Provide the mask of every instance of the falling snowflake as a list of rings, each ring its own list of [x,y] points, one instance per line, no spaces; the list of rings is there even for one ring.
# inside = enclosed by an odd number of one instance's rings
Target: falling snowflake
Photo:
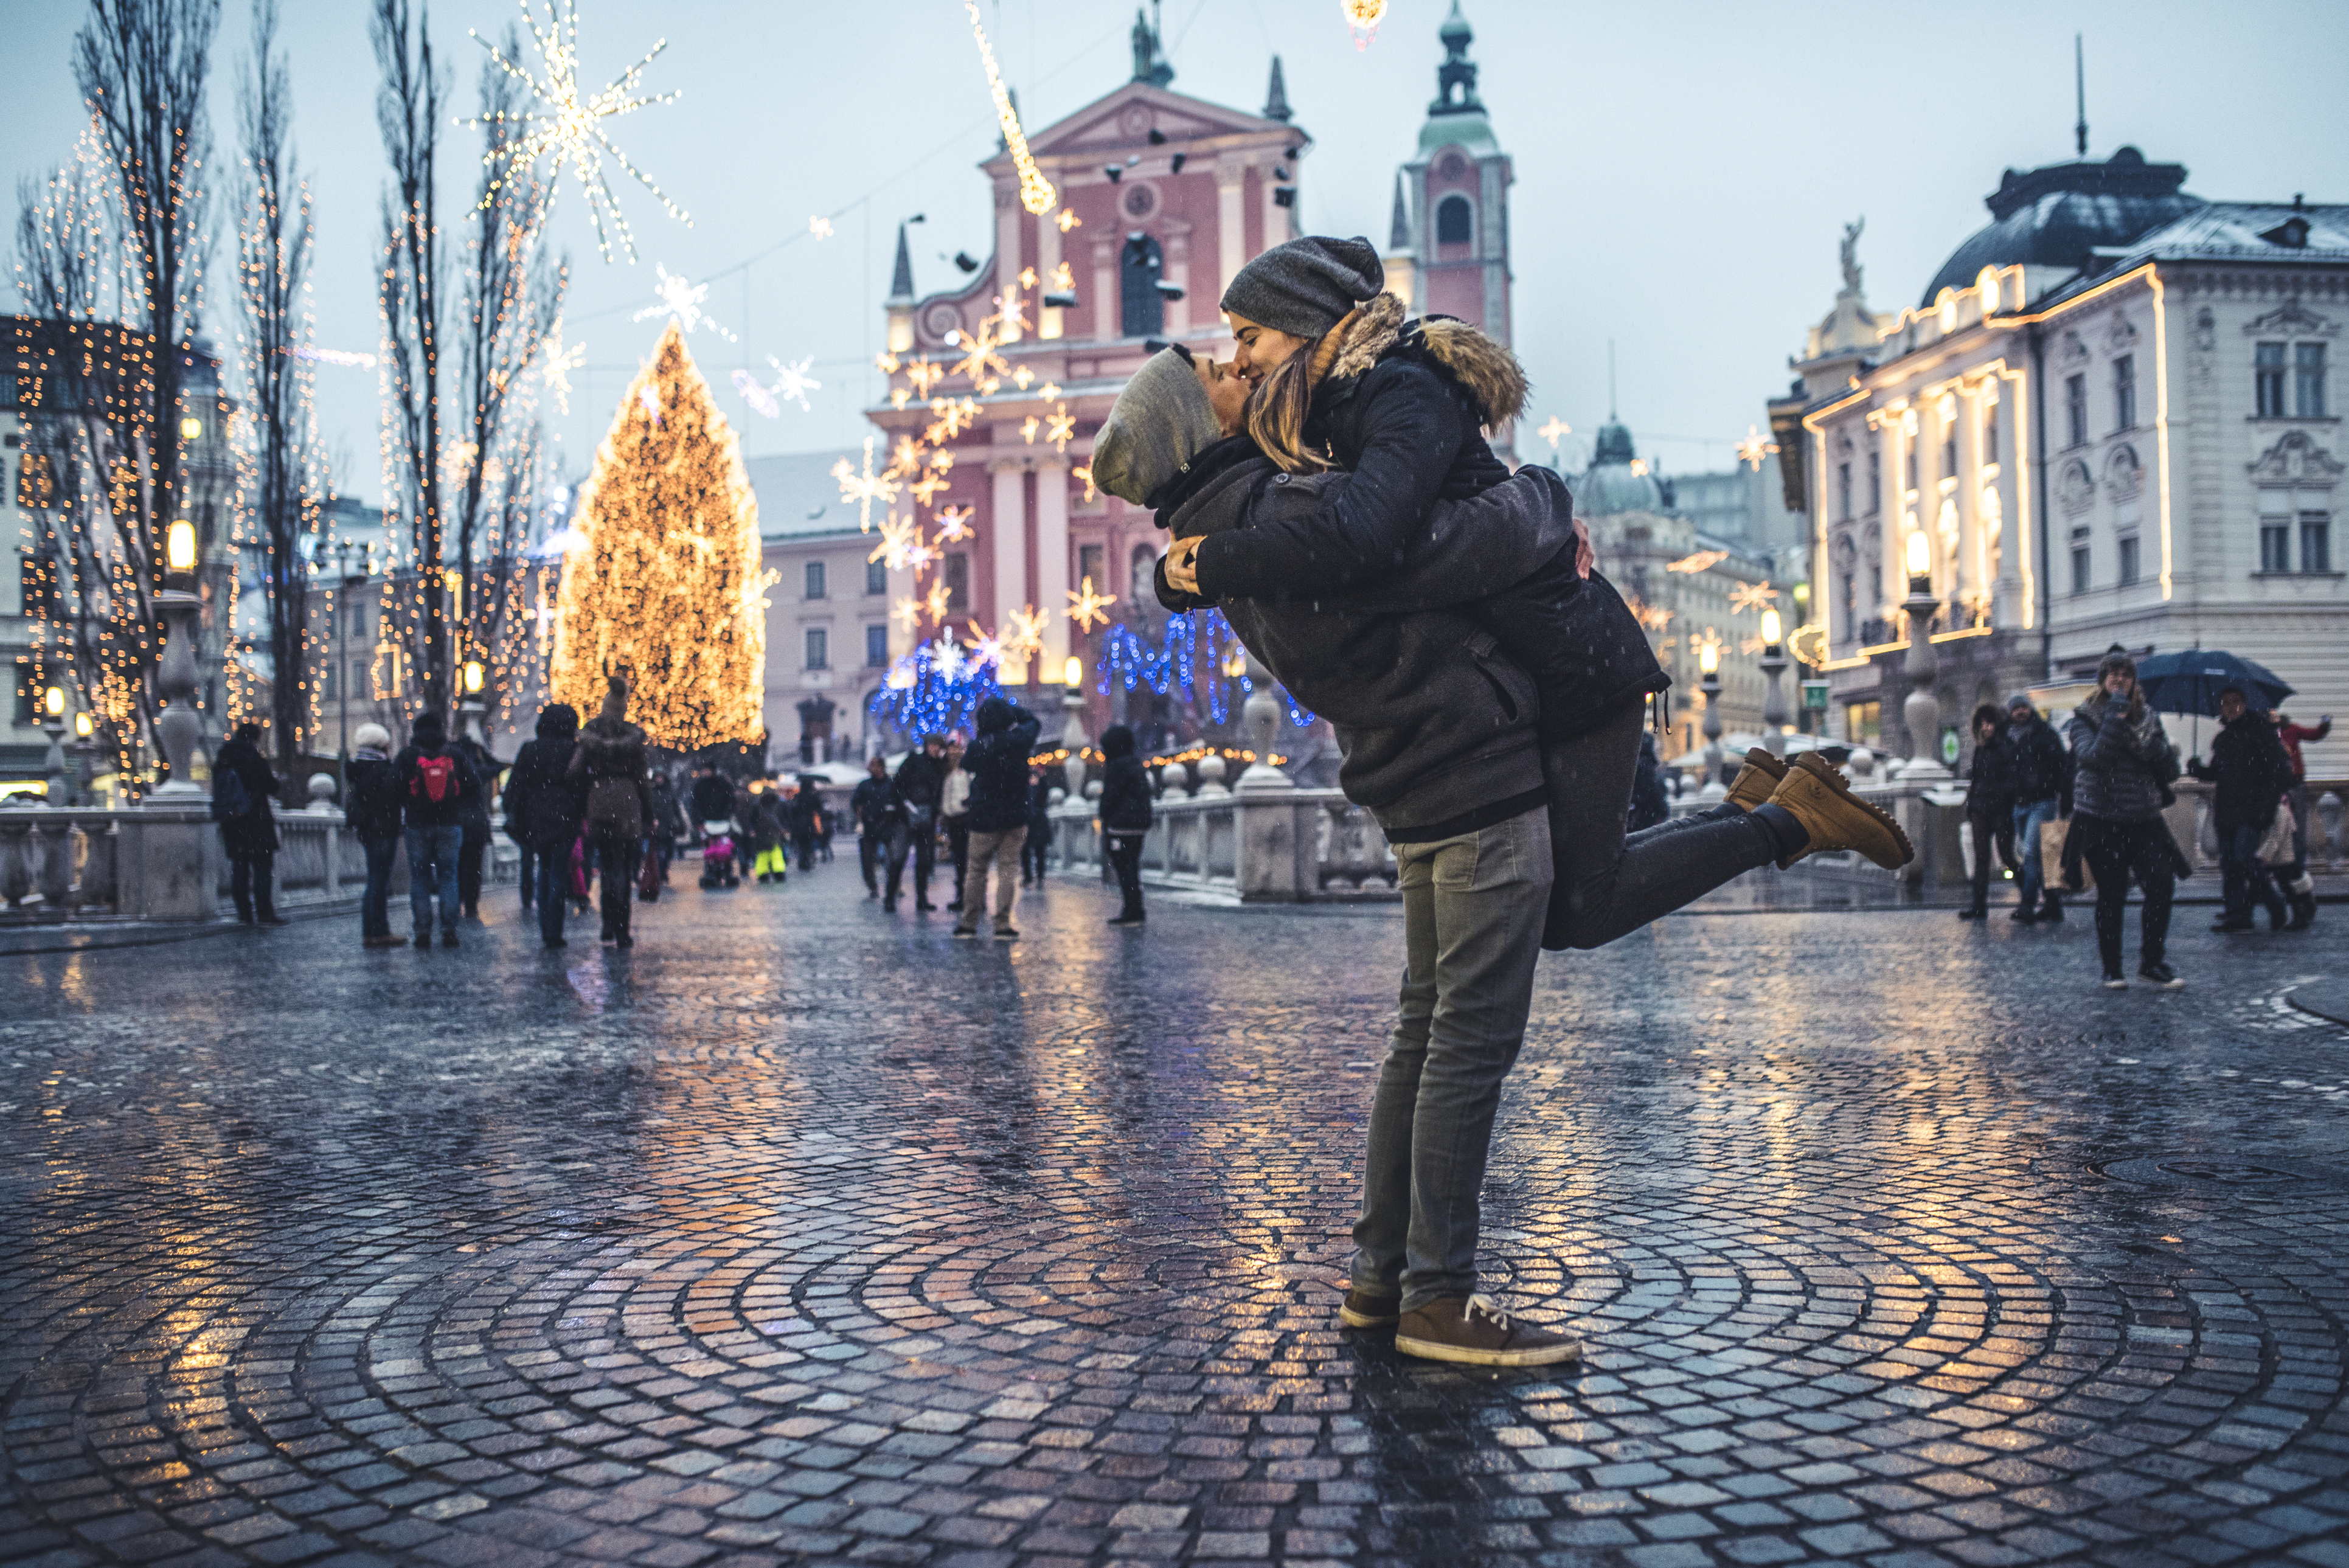
[[[501,67],[525,85],[539,108],[460,122],[477,126],[490,119],[514,121],[520,132],[484,156],[484,163],[505,162],[500,181],[525,178],[542,156],[552,154],[559,165],[567,159],[589,204],[600,252],[610,261],[614,235],[632,263],[636,258],[632,232],[619,211],[603,166],[606,155],[650,191],[670,214],[691,227],[691,219],[622,153],[602,129],[601,121],[678,98],[679,93],[637,97],[640,74],[666,46],[665,39],[602,91],[583,98],[578,77],[576,5],[566,0],[559,15],[549,0],[543,30],[524,0],[521,8],[539,52],[541,75],[511,59],[476,31],[471,32]]]
[[[735,335],[719,325],[700,307],[709,292],[709,284],[694,284],[682,275],[667,273],[664,265],[657,263],[656,304],[636,311],[631,319],[639,321],[666,315],[676,317],[682,331],[689,334],[705,325],[728,341],[737,341]]]

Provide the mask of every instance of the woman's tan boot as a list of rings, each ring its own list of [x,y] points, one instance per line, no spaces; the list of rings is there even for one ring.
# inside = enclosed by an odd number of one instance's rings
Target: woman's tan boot
[[[1808,834],[1808,845],[1799,853],[1776,862],[1784,870],[1808,854],[1832,851],[1856,850],[1881,867],[1896,870],[1914,859],[1914,848],[1896,820],[1888,813],[1855,796],[1842,774],[1813,751],[1797,755],[1766,802],[1790,813]]]
[[[1749,811],[1767,801],[1788,771],[1788,764],[1761,748],[1750,748],[1744,758],[1744,766],[1727,792],[1725,803],[1739,810]]]

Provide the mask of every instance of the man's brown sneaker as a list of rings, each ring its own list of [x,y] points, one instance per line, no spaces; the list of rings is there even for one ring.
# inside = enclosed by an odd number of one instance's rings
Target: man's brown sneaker
[[[1400,1297],[1369,1295],[1358,1289],[1350,1288],[1341,1305],[1340,1317],[1344,1326],[1358,1329],[1392,1328],[1396,1325],[1400,1311]]]
[[[1423,1358],[1474,1365],[1509,1367],[1550,1365],[1578,1360],[1581,1351],[1579,1341],[1512,1319],[1482,1295],[1440,1298],[1400,1316],[1394,1346],[1402,1353]]]
[[[1841,773],[1814,751],[1798,754],[1766,802],[1788,811],[1806,831],[1809,842],[1800,853],[1777,861],[1780,870],[1810,854],[1832,851],[1856,850],[1884,869],[1898,869],[1915,858],[1913,847],[1898,822],[1888,813],[1857,797]]]
[[[1746,753],[1744,766],[1727,792],[1726,803],[1742,810],[1750,811],[1769,799],[1776,786],[1788,771],[1788,763],[1756,747]]]

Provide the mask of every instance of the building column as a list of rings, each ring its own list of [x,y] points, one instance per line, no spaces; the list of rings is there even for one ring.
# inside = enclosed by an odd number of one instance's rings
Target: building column
[[[1028,606],[1025,542],[1024,464],[1014,460],[999,460],[988,464],[993,485],[989,527],[994,594],[994,619],[989,630],[1000,637],[1011,630],[1013,614]],[[1006,665],[1002,677],[1007,685],[1012,684],[1013,666]]]
[[[994,275],[996,294],[1015,295],[1019,292],[1019,275],[1022,269],[1020,234],[1024,211],[1018,201],[1014,186],[999,186],[995,192],[997,244]],[[1007,321],[1001,327],[1001,341],[1015,341],[1022,335]]]
[[[1107,239],[1096,239],[1092,244],[1092,301],[1096,340],[1118,339],[1123,334],[1122,303],[1119,288],[1118,252],[1123,242],[1122,233]]]
[[[1220,275],[1216,281],[1216,295],[1219,300],[1248,257],[1246,242],[1244,204],[1246,167],[1243,163],[1219,160],[1215,170],[1218,199],[1218,249]]]
[[[1061,337],[1065,328],[1061,307],[1045,307],[1041,303],[1041,294],[1056,291],[1055,276],[1062,259],[1062,234],[1057,224],[1057,212],[1039,219],[1036,226],[1038,254],[1035,263],[1039,278],[1035,313],[1040,337],[1053,339]]]
[[[1068,616],[1070,581],[1069,496],[1069,461],[1065,455],[1057,454],[1040,459],[1036,473],[1037,608],[1050,613],[1044,636],[1044,663],[1038,677],[1048,684],[1058,680],[1072,641]]]
[[[1959,516],[1958,579],[1959,614],[1952,617],[1953,624],[1968,614],[1967,599],[1987,602],[1991,592],[1986,572],[1986,547],[1982,537],[1979,499],[1982,483],[1982,452],[1981,438],[1982,406],[1979,382],[1962,387],[1958,396],[1957,468],[1959,481],[1956,491]]]

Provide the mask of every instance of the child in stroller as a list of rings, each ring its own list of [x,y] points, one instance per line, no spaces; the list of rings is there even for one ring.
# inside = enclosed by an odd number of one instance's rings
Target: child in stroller
[[[740,882],[736,865],[736,851],[730,820],[718,820],[703,822],[705,837],[702,851],[703,869],[698,884],[704,889],[738,887]]]

